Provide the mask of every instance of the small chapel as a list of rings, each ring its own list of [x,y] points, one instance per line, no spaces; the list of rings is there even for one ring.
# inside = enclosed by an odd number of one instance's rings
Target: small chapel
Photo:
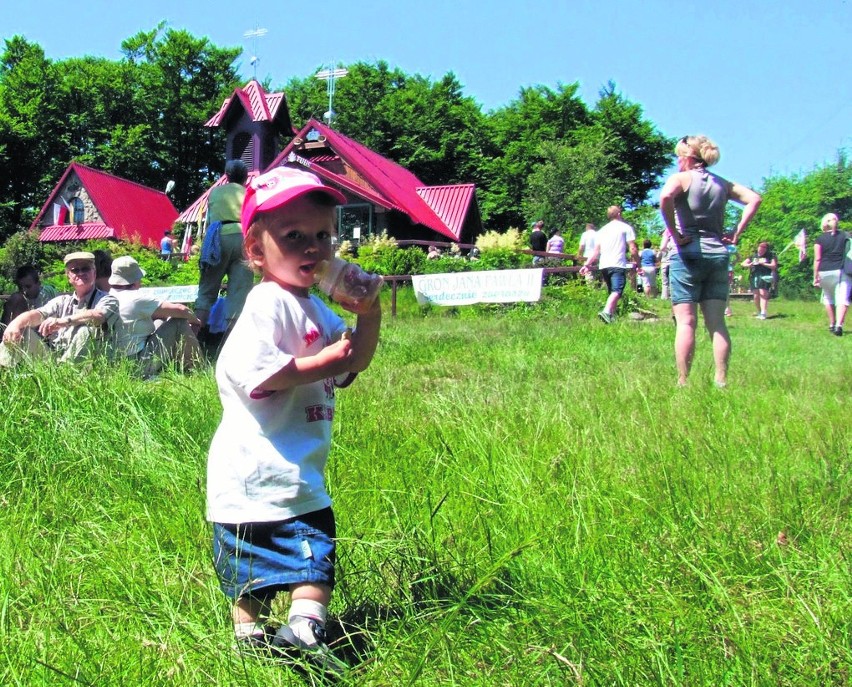
[[[266,93],[261,84],[253,79],[243,87],[235,89],[204,126],[224,129],[226,136],[225,156],[222,167],[227,159],[243,159],[250,171],[249,179],[276,166],[289,166],[307,169],[321,178],[324,183],[341,191],[347,198],[347,204],[338,208],[338,238],[356,243],[383,232],[399,240],[409,240],[472,243],[483,229],[474,184],[427,186],[405,168],[315,119],[311,119],[299,130],[293,129],[285,93]],[[211,189],[228,181],[224,175],[179,215],[176,222],[187,227],[184,247],[199,241],[203,232],[207,197]]]

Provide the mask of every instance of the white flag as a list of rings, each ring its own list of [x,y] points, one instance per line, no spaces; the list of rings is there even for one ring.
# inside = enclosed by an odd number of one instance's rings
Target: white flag
[[[807,255],[807,235],[805,229],[801,229],[795,238],[794,241],[795,246],[799,249],[799,262],[804,261]]]

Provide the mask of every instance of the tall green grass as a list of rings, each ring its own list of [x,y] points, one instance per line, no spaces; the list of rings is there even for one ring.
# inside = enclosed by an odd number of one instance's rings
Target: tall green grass
[[[844,685],[852,683],[850,521],[850,410],[852,339],[829,336],[820,305],[773,301],[776,319],[753,321],[749,304],[737,302],[731,324],[734,349],[728,389],[714,389],[709,341],[701,337],[689,387],[675,388],[673,329],[663,303],[641,303],[662,317],[605,326],[593,317],[602,294],[550,288],[539,305],[420,309],[403,288],[397,318],[386,317],[377,358],[351,389],[340,392],[329,478],[339,523],[339,575],[330,628],[336,650],[354,666],[346,685]],[[208,526],[203,519],[206,450],[221,412],[211,371],[141,382],[126,368],[97,365],[93,370],[43,366],[0,375],[3,416],[0,481],[0,683],[7,685],[291,685],[320,682],[318,678],[233,652],[226,604],[212,572]]]

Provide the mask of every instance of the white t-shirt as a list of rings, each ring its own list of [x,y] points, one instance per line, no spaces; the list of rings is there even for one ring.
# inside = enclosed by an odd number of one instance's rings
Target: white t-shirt
[[[346,328],[345,322],[316,297],[298,298],[273,282],[262,282],[250,291],[243,311],[220,353],[216,369],[216,377],[223,409],[222,420],[212,440],[208,458],[207,489],[207,518],[213,522],[230,523],[281,521],[328,507],[332,502],[325,488],[324,471],[331,443],[331,429],[335,406],[335,383],[330,379],[265,394],[252,393],[259,385],[296,358],[314,355],[339,337]]]
[[[635,241],[636,237],[633,228],[628,224],[620,220],[612,220],[597,230],[596,239],[597,243],[600,247],[599,264],[599,269],[612,268],[610,267],[627,268],[628,264],[625,255],[627,250],[628,242]]]
[[[596,230],[588,229],[581,234],[578,251],[583,258],[589,258],[593,253],[596,243]]]
[[[115,345],[116,351],[119,355],[132,356],[143,350],[147,339],[156,330],[152,316],[162,303],[162,299],[147,294],[138,290],[122,290],[112,289],[109,293],[118,300],[120,323],[116,328],[115,339]]]

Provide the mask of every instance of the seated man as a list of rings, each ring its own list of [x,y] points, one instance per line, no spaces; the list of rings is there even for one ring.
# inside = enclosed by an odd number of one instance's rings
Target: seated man
[[[57,296],[56,290],[51,286],[41,284],[38,268],[32,265],[25,265],[18,268],[14,281],[19,289],[17,293],[11,295],[5,305],[2,317],[2,324],[7,325],[20,314],[43,306],[49,301]]]
[[[60,361],[76,362],[91,356],[102,347],[118,319],[118,303],[114,297],[96,288],[95,277],[94,255],[89,252],[74,252],[65,256],[66,275],[73,290],[73,294],[63,294],[49,301],[43,306],[20,314],[10,322],[3,334],[3,343],[0,347],[0,366],[11,366],[19,362],[22,354],[34,358],[42,358],[53,355]]]
[[[116,354],[139,361],[142,367],[143,376],[150,377],[161,371],[165,362],[172,360],[178,361],[186,372],[201,358],[198,341],[190,325],[201,326],[200,322],[186,305],[168,302],[139,290],[145,273],[132,256],[123,256],[115,259],[112,264],[112,274],[110,278],[111,293],[119,302],[120,323],[115,338]]]

